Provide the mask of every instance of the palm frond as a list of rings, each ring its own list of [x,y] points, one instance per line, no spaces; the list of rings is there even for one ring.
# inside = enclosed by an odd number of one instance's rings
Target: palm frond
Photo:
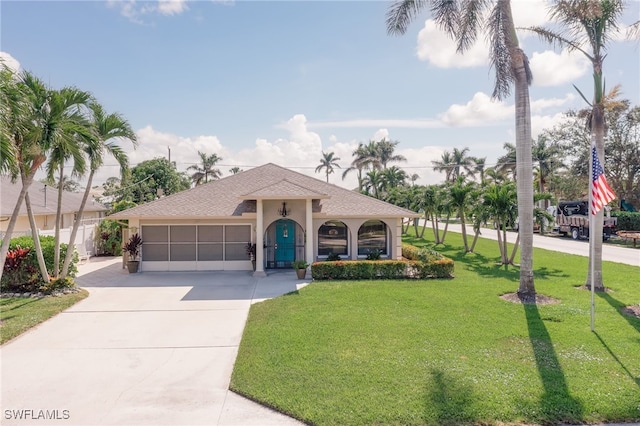
[[[462,53],[471,48],[477,39],[478,33],[485,21],[484,17],[489,3],[487,0],[463,0],[458,17],[458,25],[456,30],[457,48],[457,52]]]
[[[387,33],[390,35],[401,35],[405,33],[413,20],[427,5],[427,0],[396,0],[389,8],[386,13],[386,21]]]

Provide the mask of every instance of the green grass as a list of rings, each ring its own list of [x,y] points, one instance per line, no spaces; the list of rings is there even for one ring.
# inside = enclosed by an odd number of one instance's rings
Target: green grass
[[[640,420],[640,319],[623,314],[619,308],[640,302],[640,268],[605,262],[602,269],[609,293],[596,296],[596,334],[590,331],[590,292],[576,288],[586,280],[587,258],[536,249],[534,263],[537,292],[559,299],[560,304],[539,306],[513,304],[500,299],[499,295],[518,290],[518,269],[495,266],[499,256],[496,241],[479,240],[476,254],[462,254],[460,234],[448,234],[447,244],[436,248],[457,262],[454,280],[402,281],[316,282],[297,292],[252,306],[231,381],[232,390],[306,422],[319,425],[410,424],[586,423]],[[407,242],[429,246],[433,244],[406,238]]]
[[[34,298],[6,298],[0,299],[0,344],[3,344],[19,335],[38,324],[48,319],[78,302],[88,296],[88,292],[85,289],[78,292],[54,297],[47,297],[38,299]]]

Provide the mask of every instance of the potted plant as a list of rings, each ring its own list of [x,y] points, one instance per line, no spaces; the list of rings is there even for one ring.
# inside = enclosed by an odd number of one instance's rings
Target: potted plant
[[[134,273],[138,272],[139,264],[138,255],[139,257],[140,249],[142,244],[142,240],[138,233],[134,233],[124,245],[123,249],[128,255],[127,266],[129,273]]]
[[[306,275],[306,270],[309,265],[305,260],[295,260],[292,265],[293,265],[293,269],[297,270],[296,271],[297,277],[299,279],[305,279]]]
[[[252,263],[253,270],[255,271],[256,269],[256,244],[249,242],[248,242],[245,247],[246,248],[246,252],[250,259]]]

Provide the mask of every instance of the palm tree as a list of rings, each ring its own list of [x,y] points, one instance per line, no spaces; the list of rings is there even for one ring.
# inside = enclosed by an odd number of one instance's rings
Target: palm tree
[[[17,93],[11,94],[21,98],[24,108],[14,109],[10,120],[7,124],[7,134],[10,138],[10,143],[16,156],[15,166],[11,168],[12,177],[14,181],[20,176],[22,187],[7,227],[0,249],[0,279],[2,275],[10,241],[22,204],[26,198],[36,172],[45,161],[47,148],[46,130],[42,116],[46,112],[48,91],[43,82],[32,74],[24,70],[19,75],[15,75],[17,82]],[[37,230],[34,226],[33,216],[29,203],[27,209],[32,229],[32,234],[42,277],[47,282],[49,281],[48,274],[44,261],[37,234]]]
[[[502,147],[508,152],[502,156],[498,158],[495,169],[496,171],[504,176],[512,175],[515,180],[517,175],[516,170],[516,146],[506,141]]]
[[[187,170],[196,170],[191,176],[192,182],[197,186],[203,183],[208,183],[209,177],[214,180],[221,178],[221,170],[214,168],[215,164],[219,161],[222,161],[222,158],[217,156],[217,154],[208,155],[205,153],[198,151],[198,154],[201,160],[201,164],[195,164],[187,168]]]
[[[519,212],[516,188],[513,182],[509,182],[501,184],[492,184],[487,187],[483,194],[483,203],[487,210],[487,215],[492,219],[497,230],[497,237],[500,250],[501,259],[501,263],[505,265],[510,263],[508,252],[506,234],[508,225],[514,222]],[[519,235],[523,230],[524,225],[521,223]],[[533,232],[533,224],[530,231]]]
[[[420,176],[418,174],[414,173],[409,176],[409,180],[411,181],[411,185],[414,186],[415,186],[415,182],[419,179],[420,179]]]
[[[381,171],[383,177],[384,183],[384,189],[388,191],[389,190],[401,186],[405,186],[407,178],[407,175],[405,171],[396,166],[391,166],[393,167],[386,168]]]
[[[329,174],[334,173],[334,167],[340,168],[339,164],[336,163],[341,159],[333,156],[336,154],[333,152],[325,153],[323,150],[322,154],[323,156],[320,160],[320,165],[316,167],[315,172],[317,173],[321,172],[324,167],[325,170],[327,184],[329,181]]]
[[[229,170],[230,173],[234,175],[239,173],[243,170],[239,168],[241,167],[235,166]]]
[[[383,139],[375,143],[378,162],[384,170],[389,162],[406,161],[406,158],[403,156],[398,154],[394,154],[395,147],[400,143],[397,141],[390,141],[384,138]]]
[[[551,18],[561,25],[562,29],[558,31],[540,27],[533,27],[527,28],[538,34],[543,40],[561,47],[566,47],[570,51],[579,51],[591,62],[593,70],[593,98],[591,102],[578,90],[583,99],[592,107],[587,122],[592,134],[592,140],[595,145],[598,156],[604,159],[604,138],[606,130],[605,115],[605,93],[603,73],[603,65],[607,46],[619,26],[619,22],[625,7],[623,0],[559,0],[551,6]],[[602,241],[599,237],[602,233],[604,211],[600,210],[596,216],[590,235],[599,236],[590,239],[590,243],[593,247],[593,256],[590,256],[590,265],[586,283],[590,288],[592,279],[591,274],[592,268],[594,274],[593,279],[595,290],[600,291],[605,291],[602,275]],[[589,162],[589,176],[591,176],[591,162]]]
[[[28,105],[21,93],[18,85],[18,81],[13,72],[4,63],[0,63],[0,170],[0,174],[7,174],[15,176],[19,173],[16,160],[17,156],[16,146],[12,143],[14,130],[13,129],[20,125],[21,117],[25,116],[28,109]]]
[[[471,157],[473,164],[473,171],[472,175],[474,176],[479,173],[480,182],[479,182],[481,186],[485,184],[486,161],[486,157]]]
[[[564,166],[559,158],[560,151],[557,145],[549,145],[547,142],[547,137],[544,135],[539,135],[536,142],[533,144],[532,155],[533,161],[538,163],[537,170],[538,168],[538,192],[543,194],[546,190],[546,185],[548,177],[558,169]],[[543,199],[542,208],[546,208],[548,199]]]
[[[447,182],[451,181],[452,172],[453,172],[452,164],[453,160],[452,156],[450,152],[445,150],[441,156],[441,160],[433,160],[432,163],[434,166],[434,171],[439,172],[445,172],[445,181]]]
[[[363,185],[367,195],[371,195],[375,198],[379,199],[384,186],[384,176],[379,170],[375,169],[368,172],[363,179]]]
[[[353,171],[357,171],[358,187],[358,191],[362,193],[363,187],[363,181],[362,172],[366,167],[367,152],[364,143],[359,143],[357,148],[353,151],[352,155],[354,158],[348,168],[344,170],[342,176],[343,181],[349,173]]]
[[[64,190],[63,184],[65,163],[72,159],[72,176],[82,175],[85,171],[85,159],[82,152],[80,137],[89,137],[89,124],[83,113],[82,107],[87,106],[91,97],[89,93],[81,91],[75,88],[64,88],[60,91],[54,90],[50,93],[46,119],[48,131],[46,134],[49,139],[47,143],[50,147],[49,158],[46,168],[48,180],[55,181],[55,174],[58,178],[57,205],[55,224],[55,240],[54,253],[53,276],[57,277],[60,270],[60,230],[62,223],[62,197]]]
[[[455,209],[460,220],[464,247],[465,247],[465,253],[470,251],[467,237],[466,226],[466,213],[470,206],[470,201],[475,188],[473,182],[467,182],[465,176],[458,176],[455,182],[448,187],[449,198],[450,206]]]
[[[84,150],[89,162],[89,175],[87,180],[86,187],[80,207],[77,213],[77,219],[74,223],[70,238],[67,252],[63,264],[61,274],[62,279],[67,276],[72,253],[72,245],[75,241],[80,222],[90,193],[93,178],[97,170],[103,165],[105,154],[111,155],[119,164],[121,175],[126,176],[128,169],[128,157],[124,150],[117,143],[121,141],[130,141],[135,149],[137,145],[136,135],[127,120],[117,113],[107,114],[99,103],[94,101],[90,104],[92,131],[91,136],[84,140]]]
[[[430,5],[437,24],[453,37],[457,44],[457,51],[463,53],[471,47],[477,38],[480,30],[486,30],[490,44],[489,58],[491,66],[495,69],[495,82],[492,98],[503,99],[510,95],[512,83],[515,87],[516,137],[518,179],[517,184],[519,218],[524,229],[520,236],[522,241],[519,295],[521,299],[535,300],[535,291],[533,269],[533,187],[531,148],[531,119],[529,95],[529,88],[532,78],[527,56],[519,46],[512,15],[510,0],[480,0],[472,1],[456,0],[431,2],[427,0],[396,0],[387,13],[387,31],[393,34],[404,34],[413,18],[423,9]]]

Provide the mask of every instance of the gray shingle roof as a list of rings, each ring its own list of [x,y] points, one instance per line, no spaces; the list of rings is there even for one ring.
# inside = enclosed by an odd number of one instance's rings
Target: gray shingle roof
[[[114,214],[111,218],[220,218],[234,216],[256,211],[255,199],[297,199],[310,197],[314,199],[313,213],[322,213],[330,217],[418,217],[419,215],[406,209],[369,197],[294,171],[271,163],[251,169],[214,181]]]
[[[34,181],[29,188],[29,197],[34,215],[55,215],[57,208],[57,189],[46,185],[38,181]],[[22,187],[20,180],[19,178],[14,184],[8,176],[0,176],[0,196],[1,200],[0,207],[0,213],[2,217],[11,216]],[[83,193],[75,193],[64,191],[62,198],[62,214],[74,213],[78,211],[83,197]],[[84,212],[106,211],[108,209],[103,205],[88,198]],[[20,212],[21,216],[27,214],[25,205],[23,202]]]

